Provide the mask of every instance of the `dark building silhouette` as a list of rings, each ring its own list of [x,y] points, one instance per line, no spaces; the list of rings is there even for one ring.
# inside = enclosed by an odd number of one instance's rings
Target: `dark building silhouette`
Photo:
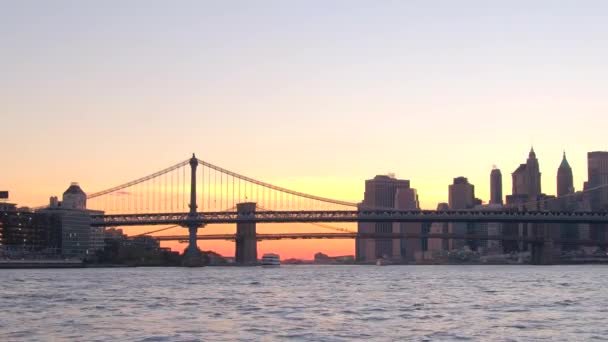
[[[541,190],[541,174],[539,168],[539,163],[533,148],[532,148],[525,164],[521,164],[512,174],[512,195],[507,196],[507,204],[514,205],[523,206],[523,209],[529,209],[534,210],[539,209],[539,201],[542,197]]]
[[[448,205],[451,210],[455,210],[472,209],[477,203],[474,192],[474,185],[470,184],[467,178],[463,177],[458,177],[453,179],[453,184],[449,185],[449,198]],[[456,234],[466,234],[474,231],[474,224],[464,223],[449,223],[449,232]],[[467,244],[465,240],[460,240],[452,239],[450,242],[450,250],[461,249]]]
[[[560,197],[574,193],[573,177],[573,173],[571,168],[566,158],[566,154],[564,152],[562,161],[558,169],[557,176],[557,197]]]
[[[449,251],[450,247],[449,242],[451,241],[448,239],[429,239],[429,251],[434,252]],[[436,222],[431,224],[430,229],[430,233],[441,234],[449,234],[449,224],[446,222]],[[450,209],[448,203],[439,203],[437,207],[437,211],[446,211]]]
[[[450,209],[454,210],[463,209],[470,209],[474,207],[475,201],[474,186],[468,182],[468,179],[464,177],[458,177],[453,179],[453,184],[449,185],[449,205]]]
[[[98,251],[102,251],[104,247],[103,227],[92,227],[92,214],[103,214],[103,211],[86,210],[86,194],[77,183],[72,183],[63,194],[62,201],[59,201],[57,197],[51,197],[50,202],[48,207],[37,212],[50,216],[51,229],[61,231],[61,255],[68,258],[80,258],[78,259],[91,258]]]
[[[595,151],[587,153],[588,165],[588,179],[584,186],[584,190],[587,192],[590,206],[590,209],[596,211],[604,211],[608,210],[608,152],[604,151]],[[608,225],[603,224],[599,225],[592,225],[589,230],[589,236],[592,240],[599,241],[606,241],[608,237],[607,235]]]
[[[585,184],[585,190],[588,190],[590,195],[591,206],[593,210],[608,210],[608,152],[602,151],[597,151],[593,152],[588,152],[587,158],[588,160],[588,180]]]
[[[12,210],[10,211],[0,211],[0,252],[6,254],[9,258],[13,253],[36,252],[44,252],[50,254],[58,254],[61,246],[61,231],[52,225],[52,217],[44,214]]]
[[[503,204],[502,178],[501,170],[495,167],[491,172],[490,179],[490,204]]]
[[[392,176],[378,175],[372,179],[366,180],[364,197],[363,201],[360,205],[361,208],[378,208],[419,209],[418,195],[415,189],[410,188],[410,180],[398,180]],[[406,250],[409,246],[409,253],[413,259],[414,247],[410,241],[405,241],[385,239],[368,240],[360,239],[356,239],[356,257],[358,261],[374,261],[378,258],[405,258]],[[412,229],[420,231],[420,224],[412,223],[398,223],[383,222],[379,223],[358,223],[358,232],[375,233],[390,233],[403,231],[404,232]]]
[[[545,197],[541,191],[541,175],[539,167],[539,162],[532,147],[525,164],[520,164],[518,168],[512,173],[512,194],[506,197],[507,206],[514,209],[523,210],[540,210],[543,205]],[[502,228],[503,235],[508,236],[528,236],[534,232],[537,227],[529,224],[521,224],[505,223]],[[520,251],[526,251],[529,247],[528,245],[520,242],[508,241],[504,241],[503,246],[505,252]]]

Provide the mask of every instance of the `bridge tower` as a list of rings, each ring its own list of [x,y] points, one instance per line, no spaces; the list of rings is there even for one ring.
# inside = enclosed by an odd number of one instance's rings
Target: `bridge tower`
[[[184,266],[202,266],[203,262],[201,253],[197,245],[197,235],[198,229],[201,225],[196,222],[197,213],[196,178],[196,171],[198,164],[198,160],[193,153],[192,157],[189,162],[191,169],[191,182],[189,211],[186,222],[189,232],[189,243],[184,255]]]
[[[257,249],[256,226],[256,222],[238,222],[237,225],[236,241],[235,260],[237,264],[244,265],[257,265]],[[256,211],[256,203],[254,202],[237,203],[237,214],[239,218],[245,215],[250,215]]]

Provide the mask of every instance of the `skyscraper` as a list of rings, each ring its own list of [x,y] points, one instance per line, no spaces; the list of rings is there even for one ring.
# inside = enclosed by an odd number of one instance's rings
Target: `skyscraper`
[[[463,209],[469,209],[473,208],[475,199],[474,190],[474,186],[468,182],[468,179],[464,177],[458,177],[453,179],[453,184],[449,185],[449,205],[450,209],[454,210]]]
[[[557,176],[557,196],[560,197],[570,194],[574,193],[573,179],[573,175],[572,170],[566,158],[566,154],[564,152],[562,161],[558,169]]]
[[[434,252],[449,251],[450,247],[449,246],[449,239],[440,239],[436,238],[434,239],[429,239],[429,251]],[[446,222],[434,222],[430,228],[430,232],[436,234],[445,234],[449,233],[449,224]],[[446,211],[450,209],[448,203],[439,203],[437,207],[437,211]]]
[[[539,163],[533,148],[531,148],[526,163],[521,165],[512,173],[512,194],[507,197],[507,205],[526,210],[540,210],[543,202],[544,196],[541,192],[541,174],[539,168]],[[502,229],[503,235],[510,236],[528,236],[535,229],[533,225],[529,224],[519,224],[505,223]],[[504,241],[503,246],[505,252],[518,251],[523,251],[527,250],[529,246],[521,242]]]
[[[472,209],[475,204],[474,186],[468,182],[468,179],[464,177],[458,177],[453,179],[453,184],[449,185],[449,200],[448,205],[451,210]],[[449,232],[456,234],[466,234],[474,227],[472,224],[464,223],[449,223]],[[450,248],[451,250],[464,248],[466,243],[465,240],[450,240]]]
[[[503,204],[502,181],[502,175],[500,169],[494,167],[492,171],[491,170],[490,181],[491,185],[490,204]]]
[[[366,180],[364,197],[363,201],[360,205],[361,208],[378,208],[419,209],[418,196],[415,189],[410,188],[410,181],[397,179],[391,176],[378,175],[372,179]],[[358,261],[374,261],[378,258],[402,258],[406,245],[398,240],[384,239],[371,240],[369,239],[356,239],[356,257]],[[375,233],[397,233],[406,228],[400,224],[394,224],[390,222],[382,222],[378,223],[358,223],[358,232]]]
[[[521,205],[526,204],[525,206],[530,209],[538,209],[538,204],[541,197],[541,174],[539,170],[539,163],[533,148],[532,148],[525,164],[521,164],[512,174],[512,195],[507,196],[507,204],[514,205]]]
[[[533,148],[532,147],[527,160],[526,166],[527,190],[528,197],[532,200],[537,200],[541,193],[541,174],[539,168],[539,163]]]
[[[593,210],[601,210],[608,209],[608,152],[602,151],[588,152],[588,181],[586,184],[586,190],[590,190],[591,206]]]

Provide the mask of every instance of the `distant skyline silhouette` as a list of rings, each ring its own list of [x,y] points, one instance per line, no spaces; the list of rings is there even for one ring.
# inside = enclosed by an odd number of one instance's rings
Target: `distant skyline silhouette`
[[[362,199],[365,179],[392,171],[399,179],[409,179],[420,196],[421,207],[432,209],[448,199],[448,186],[454,177],[465,176],[475,187],[476,196],[487,202],[490,198],[490,172],[494,164],[502,170],[504,195],[511,192],[511,173],[524,161],[532,144],[538,157],[544,193],[555,194],[557,171],[565,148],[572,169],[575,189],[580,191],[587,177],[586,152],[608,149],[605,137],[608,103],[604,90],[608,88],[607,3],[602,1],[514,1],[499,4],[482,1],[341,2],[333,1],[292,2],[270,1],[262,4],[242,1],[228,3],[143,1],[125,2],[16,1],[4,3],[0,16],[0,39],[3,43],[0,71],[1,126],[4,143],[0,190],[11,190],[11,200],[25,206],[48,202],[48,197],[61,193],[70,182],[77,181],[90,193],[175,162],[177,157],[196,152],[199,157],[274,184],[353,202]]]

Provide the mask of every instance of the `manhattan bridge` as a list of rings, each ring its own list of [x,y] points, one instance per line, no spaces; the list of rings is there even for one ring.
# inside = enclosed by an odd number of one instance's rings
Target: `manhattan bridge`
[[[608,224],[608,212],[577,212],[489,210],[400,210],[392,208],[365,207],[360,204],[318,196],[277,186],[236,173],[199,159],[193,154],[191,158],[149,175],[87,196],[87,208],[101,211],[92,215],[92,225],[99,227],[138,226],[156,225],[169,227],[153,230],[150,234],[181,227],[187,229],[188,235],[159,236],[158,239],[188,241],[185,255],[198,254],[197,240],[236,240],[236,259],[256,258],[250,254],[258,240],[295,239],[417,239],[424,238],[513,241],[529,243],[532,247],[532,263],[548,264],[553,244],[561,243],[602,246],[608,243],[588,240],[567,240],[554,239],[548,231],[550,223],[593,224]],[[539,227],[530,236],[495,236],[484,234],[420,233],[363,233],[332,227],[325,224],[338,222],[413,222],[432,223],[436,222],[499,223],[533,224]],[[339,232],[313,233],[256,234],[255,223],[308,223]],[[237,224],[236,234],[198,235],[199,229],[211,224]]]

